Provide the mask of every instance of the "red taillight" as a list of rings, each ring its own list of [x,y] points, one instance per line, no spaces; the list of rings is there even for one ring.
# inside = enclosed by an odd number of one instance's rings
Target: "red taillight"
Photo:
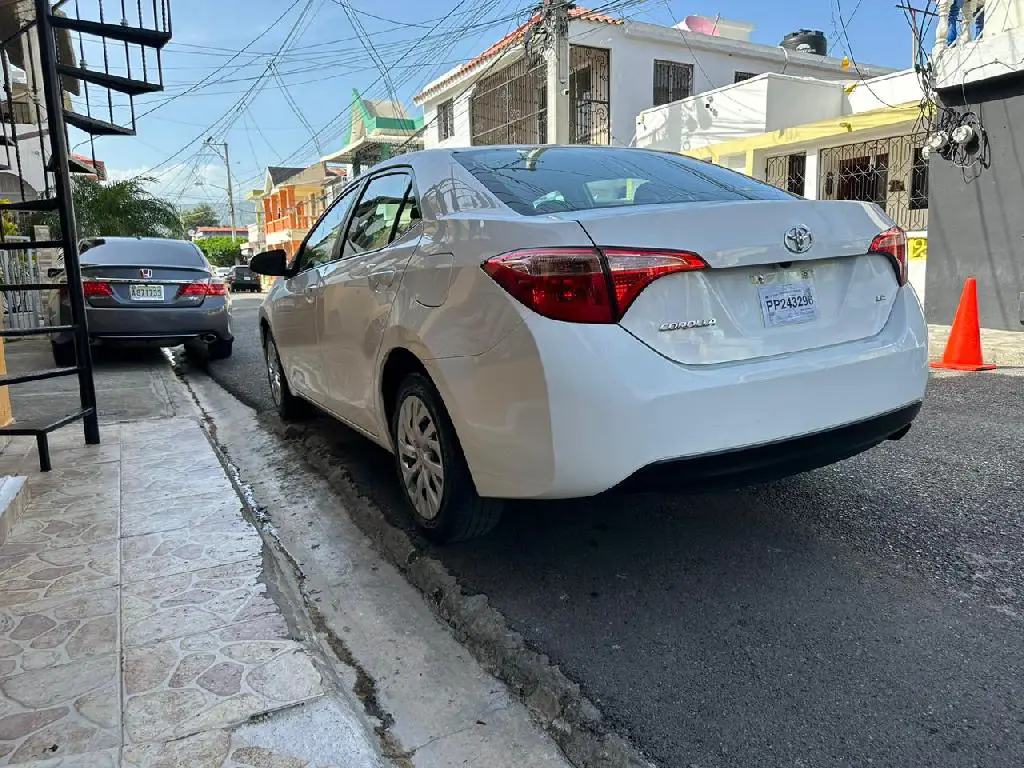
[[[668,274],[704,269],[707,265],[698,255],[687,252],[663,251],[651,251],[623,248],[604,248],[603,252],[607,259],[616,296],[616,301],[619,311],[618,320],[622,317],[639,294],[653,281]]]
[[[217,281],[205,282],[207,281],[200,281],[187,284],[181,287],[178,294],[179,297],[191,297],[222,296],[227,294],[227,287],[223,282]]]
[[[874,237],[869,250],[872,252],[888,255],[892,261],[899,285],[904,286],[908,280],[907,234],[899,227],[894,227]]]
[[[550,318],[569,322],[592,323],[614,323],[619,321],[639,294],[655,279],[673,273],[702,269],[707,266],[700,257],[692,253],[611,247],[598,250],[590,248],[542,248],[521,250],[491,258],[482,265],[485,272],[512,296],[537,313]]]
[[[95,281],[83,281],[83,293],[86,298],[108,298],[113,296],[113,291],[110,283]]]

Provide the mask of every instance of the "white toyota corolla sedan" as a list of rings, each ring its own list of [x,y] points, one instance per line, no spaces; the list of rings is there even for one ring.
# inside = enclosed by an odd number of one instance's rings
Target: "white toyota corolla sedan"
[[[453,540],[483,534],[497,522],[502,500],[586,497],[619,487],[649,488],[667,478],[675,485],[708,488],[766,481],[829,464],[904,435],[920,409],[927,382],[927,331],[920,304],[908,281],[905,234],[873,202],[804,200],[724,168],[673,154],[613,147],[538,146],[429,150],[397,157],[354,179],[316,224],[292,260],[280,249],[253,257],[252,271],[280,277],[263,304],[260,320],[271,390],[283,418],[295,417],[310,402],[394,453],[398,475],[418,527],[436,539]]]

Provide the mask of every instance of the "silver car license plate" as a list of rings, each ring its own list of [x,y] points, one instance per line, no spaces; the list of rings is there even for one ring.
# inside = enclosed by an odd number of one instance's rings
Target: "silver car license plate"
[[[129,296],[132,301],[164,301],[164,290],[162,285],[142,284],[132,284],[130,287]]]

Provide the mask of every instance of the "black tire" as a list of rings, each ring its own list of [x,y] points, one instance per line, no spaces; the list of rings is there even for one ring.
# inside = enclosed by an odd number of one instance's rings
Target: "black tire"
[[[296,421],[305,418],[310,414],[311,408],[308,403],[292,393],[280,360],[275,341],[272,335],[268,331],[264,344],[264,352],[269,385],[272,400],[279,415],[284,421]],[[276,363],[276,367],[279,377],[279,387],[275,389],[274,380],[274,369],[271,365],[271,358],[272,354]]]
[[[77,365],[77,358],[75,345],[74,341],[64,342],[60,343],[51,341],[51,345],[54,362],[56,367],[73,367]]]
[[[233,340],[227,339],[219,339],[206,345],[207,354],[210,360],[221,360],[231,357],[233,350]]]
[[[415,524],[426,537],[438,542],[454,542],[483,536],[492,530],[500,520],[504,504],[499,500],[482,498],[478,495],[451,420],[435,387],[427,377],[417,372],[406,377],[400,386],[395,400],[391,422],[391,437],[394,448],[397,476]],[[441,490],[439,507],[433,517],[425,515],[419,508],[406,482],[406,472],[401,444],[400,423],[403,417],[403,403],[410,399],[410,408],[415,409],[416,405],[410,398],[415,398],[424,406],[436,433],[439,455],[433,449],[421,448],[431,454],[434,462],[440,465],[442,472]]]

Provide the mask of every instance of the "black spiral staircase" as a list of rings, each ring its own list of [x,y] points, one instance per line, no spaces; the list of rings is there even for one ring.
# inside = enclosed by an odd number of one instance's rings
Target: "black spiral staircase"
[[[99,167],[93,150],[91,166],[70,156],[68,125],[85,133],[91,146],[97,136],[130,136],[136,133],[135,97],[163,90],[161,51],[171,38],[170,0],[17,0],[0,5],[0,63],[3,69],[5,109],[0,109],[0,170],[16,172],[21,193],[0,202],[0,213],[6,218],[48,214],[59,220],[59,237],[31,242],[9,238],[0,224],[0,251],[13,252],[56,247],[62,250],[64,282],[0,284],[0,292],[19,295],[28,291],[66,291],[72,323],[67,325],[1,329],[0,336],[9,338],[73,332],[77,365],[0,376],[0,386],[14,386],[64,376],[78,376],[80,409],[36,421],[16,422],[0,429],[0,434],[36,436],[41,471],[51,470],[48,435],[57,429],[82,419],[86,444],[100,443],[96,397],[71,189],[71,174],[96,172]],[[35,189],[28,181],[29,155],[37,142],[44,163]],[[92,58],[102,58],[102,68],[90,66]],[[21,83],[16,69],[25,73]]]

